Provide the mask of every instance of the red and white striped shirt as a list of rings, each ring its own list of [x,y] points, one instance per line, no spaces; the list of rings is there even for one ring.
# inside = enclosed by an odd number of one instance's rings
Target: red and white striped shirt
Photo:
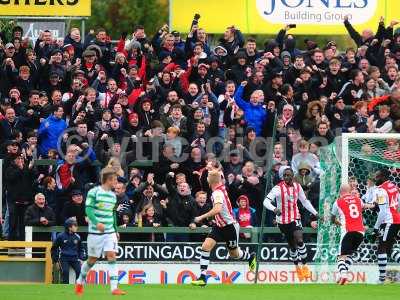
[[[100,104],[101,108],[106,109],[108,109],[109,104],[114,96],[115,96],[115,94],[110,92],[111,91],[107,91],[101,95],[100,100]]]
[[[388,197],[389,203],[390,212],[392,216],[393,222],[393,224],[400,224],[400,212],[398,211],[399,205],[399,191],[397,186],[393,183],[389,181],[387,181],[378,187],[386,191]]]
[[[300,184],[295,182],[290,186],[283,181],[278,184],[270,191],[265,200],[264,204],[268,209],[273,210],[276,208],[270,203],[274,201],[276,202],[276,207],[280,210],[281,214],[276,216],[277,223],[282,224],[288,224],[300,219],[300,215],[297,204],[297,201],[300,200],[305,208],[313,214],[316,215],[317,213],[309,201],[308,201]]]
[[[221,212],[216,215],[215,216],[216,225],[219,227],[224,227],[228,225],[232,224],[236,222],[233,214],[231,203],[224,185],[222,184],[221,184],[214,190],[211,196],[214,205],[218,203],[222,204],[222,208]]]

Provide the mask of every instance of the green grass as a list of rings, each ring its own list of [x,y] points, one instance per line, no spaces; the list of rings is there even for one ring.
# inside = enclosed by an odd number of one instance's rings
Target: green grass
[[[189,285],[142,285],[126,286],[122,285],[121,288],[128,292],[128,295],[122,298],[130,299],[153,300],[151,299],[164,300],[186,299],[191,300],[261,300],[266,299],[281,300],[343,300],[347,299],[356,300],[358,299],[363,300],[375,299],[373,300],[398,299],[400,292],[400,285],[387,285],[383,286],[369,285],[349,285],[345,286],[325,285],[210,285],[204,288],[197,287],[193,287]],[[113,298],[110,294],[108,286],[86,286],[85,293],[80,299],[73,294],[73,285],[0,285],[0,299],[5,300],[56,300],[89,299],[100,300]]]

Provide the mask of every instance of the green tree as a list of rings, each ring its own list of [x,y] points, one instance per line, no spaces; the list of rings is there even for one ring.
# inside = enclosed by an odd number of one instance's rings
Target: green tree
[[[152,34],[165,23],[168,22],[168,0],[94,0],[92,3],[92,16],[88,19],[87,26],[87,30],[101,27],[106,29],[113,39],[117,39],[122,32],[125,31],[131,33],[136,25],[141,25],[145,26],[147,34]]]

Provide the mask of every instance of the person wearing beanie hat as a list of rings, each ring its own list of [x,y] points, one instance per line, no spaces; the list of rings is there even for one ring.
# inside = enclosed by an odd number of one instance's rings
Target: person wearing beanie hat
[[[85,211],[84,197],[82,191],[79,189],[73,189],[70,194],[70,200],[66,203],[65,203],[61,213],[61,220],[66,221],[67,219],[74,218],[78,225],[82,226],[86,226],[87,225]]]
[[[138,112],[139,118],[139,122],[141,125],[143,129],[147,130],[151,128],[151,124],[154,119],[155,121],[156,116],[155,112],[153,108],[153,104],[150,98],[146,97],[141,100],[140,105]]]
[[[263,203],[266,208],[276,214],[276,221],[281,232],[284,234],[288,244],[290,257],[293,262],[294,263],[297,275],[300,281],[311,278],[311,273],[307,265],[307,250],[303,240],[303,231],[301,222],[301,218],[298,207],[297,202],[300,201],[305,209],[306,209],[318,220],[318,213],[307,198],[300,184],[293,181],[294,177],[294,171],[288,166],[281,166],[278,171],[281,182],[274,186],[265,199]],[[312,227],[316,228],[316,220],[310,223]]]
[[[291,55],[290,52],[286,51],[284,51],[281,53],[281,57],[282,61],[285,57],[289,57],[287,58],[291,59]]]
[[[62,276],[62,284],[69,284],[69,268],[71,267],[75,272],[77,279],[80,274],[80,267],[81,263],[85,258],[85,252],[80,236],[76,233],[78,229],[78,225],[75,218],[70,218],[65,221],[64,228],[65,226],[65,232],[58,234],[56,238],[53,243],[51,251],[53,263],[55,264],[60,271]]]
[[[133,112],[128,115],[128,122],[125,123],[125,127],[124,129],[128,131],[134,142],[135,142],[136,138],[137,138],[136,135],[137,133],[141,128],[139,120],[139,115],[135,112]]]

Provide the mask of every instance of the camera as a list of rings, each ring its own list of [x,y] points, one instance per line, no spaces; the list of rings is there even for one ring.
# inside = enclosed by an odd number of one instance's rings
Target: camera
[[[200,18],[200,14],[196,13],[194,16],[194,18],[191,25],[191,29],[194,25],[197,25]]]

